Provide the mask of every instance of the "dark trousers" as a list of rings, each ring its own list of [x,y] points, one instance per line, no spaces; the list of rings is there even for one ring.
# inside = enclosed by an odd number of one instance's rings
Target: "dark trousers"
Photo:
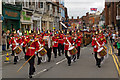
[[[6,45],[4,43],[2,46],[2,50],[5,51],[6,51]]]
[[[79,59],[80,53],[80,46],[78,46],[77,49],[78,50],[77,55],[77,59]]]
[[[48,48],[47,50],[48,62],[50,62],[51,58],[51,56],[52,48]]]
[[[9,49],[9,42],[7,42],[7,49]]]
[[[64,53],[64,45],[61,45],[62,53],[63,55]]]
[[[18,58],[19,57],[14,55],[14,50],[12,50],[12,54],[14,57],[14,63],[16,64],[18,59]]]
[[[14,56],[14,63],[17,63],[18,57],[19,56]]]
[[[37,65],[38,64],[39,65],[41,63],[42,57],[40,57],[38,56],[39,52],[37,55],[38,61]]]
[[[14,50],[12,50],[12,55],[14,55]]]
[[[71,64],[71,57],[69,57],[67,53],[68,51],[69,50],[65,50],[65,55],[68,61],[68,64]]]
[[[25,55],[26,54],[25,49],[25,47],[23,47],[23,51]]]
[[[30,67],[29,68],[29,75],[33,75],[35,71],[34,63],[35,57],[34,55],[30,60],[29,63]],[[26,56],[27,60],[28,59],[32,56]]]
[[[76,59],[76,54],[72,56],[73,61],[77,60]]]
[[[59,54],[57,55],[61,56],[61,44],[58,44],[58,50]]]
[[[53,51],[55,59],[57,56],[57,47],[53,47]]]
[[[101,64],[101,58],[100,60],[97,56],[98,53],[96,51],[95,53],[96,65],[100,66]]]
[[[118,56],[120,56],[120,47],[118,50]]]

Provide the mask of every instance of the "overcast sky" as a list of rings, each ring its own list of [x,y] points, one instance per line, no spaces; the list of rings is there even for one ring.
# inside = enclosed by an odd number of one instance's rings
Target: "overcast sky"
[[[65,0],[65,6],[66,6],[68,10],[68,14],[71,19],[71,16],[74,16],[76,18],[78,16],[83,17],[81,16],[86,15],[86,12],[94,13],[90,11],[90,8],[98,8],[98,11],[102,12],[105,6],[105,0]]]

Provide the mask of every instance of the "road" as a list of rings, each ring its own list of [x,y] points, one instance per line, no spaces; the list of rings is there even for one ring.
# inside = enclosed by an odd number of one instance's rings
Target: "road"
[[[93,51],[93,47],[92,49],[91,45],[89,45],[86,47],[81,48],[81,52],[80,59],[75,62],[72,62],[71,66],[69,66],[67,65],[67,61],[64,55],[60,56],[59,56],[55,59],[52,54],[52,59],[50,63],[48,62],[43,63],[39,65],[37,65],[37,58],[35,61],[36,72],[35,73],[33,76],[33,78],[119,78],[118,73],[118,71],[114,62],[114,61],[113,57],[109,54],[107,59],[106,57],[103,63],[102,62],[101,68],[98,68],[95,63],[96,63],[94,58]],[[12,62],[12,61],[9,63],[4,63],[4,61],[3,60],[2,73],[2,77],[5,78],[28,78],[28,74],[29,66],[28,64],[24,67],[18,72],[17,71],[22,65],[25,61],[24,59],[21,59],[18,64],[14,65]],[[107,46],[108,48],[109,53],[110,48],[111,47]],[[12,57],[11,58],[12,60]]]

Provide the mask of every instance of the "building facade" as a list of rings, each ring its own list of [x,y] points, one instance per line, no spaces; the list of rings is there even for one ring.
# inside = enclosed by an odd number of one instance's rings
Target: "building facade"
[[[7,3],[3,3],[2,6],[2,12],[4,19],[2,25],[2,30],[7,31],[8,30],[12,31],[14,29],[18,30],[19,28],[20,30],[20,18],[22,7],[22,5],[15,5]]]
[[[118,2],[105,2],[105,26],[108,27],[112,29],[119,30],[120,33],[120,1]]]

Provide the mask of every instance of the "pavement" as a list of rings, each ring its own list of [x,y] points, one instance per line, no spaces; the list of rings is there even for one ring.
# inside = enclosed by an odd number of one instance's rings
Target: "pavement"
[[[91,45],[89,45],[86,47],[81,48],[81,52],[80,59],[75,62],[72,62],[71,66],[69,66],[67,65],[67,61],[64,55],[60,56],[59,56],[55,59],[52,53],[52,59],[50,63],[48,62],[43,63],[39,65],[37,65],[37,59],[36,57],[35,63],[36,71],[34,75],[33,74],[33,78],[119,78],[119,71],[116,65],[118,64],[114,63],[118,60],[116,58],[115,60],[112,54],[110,45],[108,46],[106,45],[108,49],[108,53],[109,53],[105,58],[103,64],[102,62],[101,68],[98,68],[95,63],[96,63],[94,58],[93,51],[93,47],[92,49]],[[22,58],[24,55],[21,53],[22,56],[20,61],[19,60],[18,64],[14,65],[12,59],[13,58],[11,55],[11,59],[10,63],[4,63],[4,60],[2,63],[2,77],[5,78],[28,78],[28,76],[29,64],[26,64],[18,73],[17,71],[24,63],[25,62],[24,58]],[[4,55],[3,57],[5,57]]]

